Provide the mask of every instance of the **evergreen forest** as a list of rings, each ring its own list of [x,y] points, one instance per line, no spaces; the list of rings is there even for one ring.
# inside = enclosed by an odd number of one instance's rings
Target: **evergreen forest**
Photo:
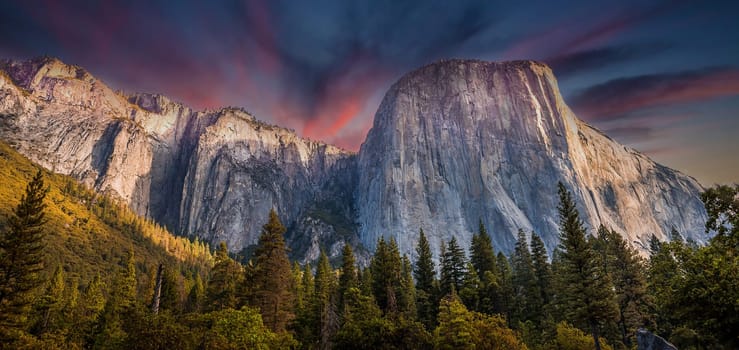
[[[380,238],[367,266],[359,265],[351,246],[344,245],[340,260],[332,262],[324,251],[316,263],[303,265],[290,261],[284,235],[287,230],[274,210],[265,218],[258,244],[248,260],[235,258],[222,241],[211,246],[193,238],[177,237],[153,222],[140,218],[113,198],[93,192],[70,178],[42,170],[0,143],[0,214],[0,347],[11,349],[549,349],[635,349],[637,329],[645,329],[668,340],[680,349],[739,349],[739,186],[714,186],[701,195],[709,217],[706,228],[713,236],[705,246],[681,238],[681,233],[673,230],[669,243],[652,236],[642,254],[619,233],[607,227],[590,228],[585,225],[569,190],[562,184],[548,190],[559,193],[560,245],[550,253],[538,233],[519,230],[514,251],[507,256],[493,246],[490,233],[481,222],[468,247],[454,238],[443,244],[441,251],[433,252],[421,226],[414,258],[400,254],[396,241]]]

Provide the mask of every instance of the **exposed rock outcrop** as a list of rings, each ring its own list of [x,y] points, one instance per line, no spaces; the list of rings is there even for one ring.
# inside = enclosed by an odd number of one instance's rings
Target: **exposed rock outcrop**
[[[288,228],[288,240],[295,258],[311,260],[323,249],[336,256],[344,244],[373,246],[380,235],[396,237],[402,253],[413,253],[419,228],[424,228],[436,253],[441,242],[456,236],[465,247],[481,219],[487,225],[497,248],[509,252],[518,228],[540,233],[550,250],[558,243],[556,182],[562,181],[575,195],[586,223],[593,229],[601,223],[625,234],[629,241],[644,242],[649,233],[666,240],[672,227],[697,242],[703,241],[704,210],[699,198],[700,186],[694,179],[657,164],[635,150],[624,147],[575,117],[561,97],[550,68],[532,61],[496,63],[464,60],[443,61],[422,68],[403,77],[387,93],[375,117],[374,125],[358,155],[329,145],[300,138],[290,130],[260,122],[244,110],[232,108],[197,111],[157,94],[126,94],[112,90],[83,69],[50,58],[22,61],[0,61],[0,136],[25,155],[45,167],[76,178],[99,191],[114,194],[134,208],[182,235],[196,235],[212,242],[226,241],[235,252],[254,244],[270,208],[275,207]]]
[[[677,347],[668,342],[664,339],[644,329],[639,329],[637,332],[637,350],[677,350]]]
[[[448,60],[423,67],[401,78],[385,95],[366,140],[359,153],[359,184],[357,195],[362,241],[371,246],[380,235],[395,237],[402,252],[412,252],[422,227],[436,253],[440,244],[454,236],[467,246],[481,219],[487,227],[498,250],[511,251],[518,228],[539,233],[551,251],[558,243],[557,182],[561,181],[573,192],[584,220],[593,232],[601,223],[626,235],[627,240],[644,242],[649,233],[666,240],[672,227],[701,242],[705,214],[699,195],[701,187],[694,179],[655,163],[643,154],[619,144],[577,118],[563,101],[551,70],[545,65],[531,61],[497,63],[468,60]]]
[[[303,139],[288,130],[260,122],[244,110],[229,108],[212,111],[196,111],[156,94],[126,94],[113,91],[80,67],[67,65],[52,57],[21,62],[0,61],[0,136],[28,157],[49,169],[73,176],[99,191],[113,194],[126,202],[139,213],[150,217],[183,235],[196,235],[213,242],[226,241],[235,252],[255,243],[269,210],[274,206],[291,230],[291,236],[301,240],[306,233],[320,246],[329,248],[338,241],[356,243],[356,234],[336,237],[337,227],[355,229],[351,189],[328,187],[329,182],[335,185],[351,185],[354,155],[330,145]],[[310,210],[320,201],[344,201],[344,210],[332,216],[311,217]]]

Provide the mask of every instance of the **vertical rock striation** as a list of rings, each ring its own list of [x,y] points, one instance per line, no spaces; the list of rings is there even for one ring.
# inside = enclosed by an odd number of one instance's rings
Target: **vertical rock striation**
[[[331,216],[311,214],[319,201],[336,194],[344,196],[330,199],[351,202],[351,189],[328,187],[338,177],[352,179],[354,155],[332,146],[299,138],[291,131],[259,122],[244,110],[231,108],[216,110],[196,111],[157,94],[126,94],[113,91],[80,67],[67,65],[52,57],[25,61],[0,61],[0,136],[32,160],[49,169],[72,176],[99,191],[119,197],[140,214],[150,217],[182,235],[196,235],[211,242],[226,241],[232,250],[238,251],[255,243],[270,208],[276,207],[296,240],[308,233],[316,248],[356,241],[356,235],[337,236],[337,228],[356,230],[353,218],[353,203],[346,205],[344,211]],[[309,254],[311,249],[303,249],[300,253]],[[351,182],[343,181],[339,185],[348,186]]]
[[[288,228],[287,238],[296,259],[315,260],[322,249],[337,257],[344,243],[363,244],[371,249],[380,235],[395,237],[403,253],[413,253],[419,227],[425,229],[436,252],[440,243],[455,236],[466,246],[481,219],[488,226],[498,250],[511,251],[518,228],[540,233],[550,250],[558,244],[556,183],[561,180],[575,195],[586,223],[593,229],[602,223],[623,233],[631,241],[644,242],[649,233],[667,240],[671,227],[701,243],[705,212],[699,198],[700,186],[694,179],[657,164],[638,152],[617,143],[575,117],[562,100],[550,68],[532,61],[498,63],[464,60],[444,61],[421,68],[400,79],[387,93],[358,155],[318,142],[302,139],[289,130],[260,122],[244,110],[232,108],[196,111],[160,95],[115,92],[80,67],[65,64],[51,57],[24,61],[0,61],[0,137],[31,159],[48,169],[73,176],[98,191],[118,196],[140,214],[150,217],[181,235],[198,236],[211,242],[226,241],[234,252],[254,244],[270,209],[275,207]]]
[[[413,252],[419,228],[423,228],[437,253],[440,244],[454,236],[467,245],[481,220],[487,227],[498,250],[511,251],[518,228],[539,233],[551,251],[558,243],[558,226],[556,185],[560,180],[573,192],[585,221],[593,232],[601,223],[626,235],[628,240],[643,242],[650,233],[665,240],[672,227],[701,242],[705,214],[699,195],[702,189],[694,179],[657,164],[636,151],[622,146],[577,118],[563,101],[551,70],[545,65],[530,60],[498,63],[467,60],[448,60],[423,67],[401,78],[386,94],[376,114],[374,124],[359,152],[359,185],[357,192],[361,238],[370,247],[380,235],[396,237],[402,252]]]

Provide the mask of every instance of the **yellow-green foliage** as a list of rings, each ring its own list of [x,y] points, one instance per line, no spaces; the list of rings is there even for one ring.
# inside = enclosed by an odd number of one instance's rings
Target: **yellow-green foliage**
[[[499,349],[524,350],[528,348],[514,331],[507,327],[506,322],[501,316],[492,316],[468,310],[460,300],[455,295],[441,300],[438,318],[439,324],[435,332],[436,344],[436,349]]]
[[[207,245],[170,234],[167,230],[149,221],[136,216],[130,209],[107,196],[99,195],[79,184],[73,178],[44,171],[44,181],[48,188],[46,199],[46,270],[49,276],[57,266],[62,266],[68,281],[76,281],[77,286],[84,286],[98,273],[108,283],[118,270],[128,251],[133,250],[139,275],[139,285],[144,286],[149,282],[147,276],[154,274],[159,263],[185,271],[197,271],[201,268],[212,265],[212,256]],[[26,185],[39,168],[5,143],[0,143],[0,230],[5,227],[7,217],[19,202]]]
[[[574,327],[565,322],[560,322],[557,326],[557,332],[554,341],[546,345],[545,350],[591,350],[595,348],[593,337]],[[612,347],[607,344],[604,338],[600,338],[601,348],[603,350],[612,350]]]

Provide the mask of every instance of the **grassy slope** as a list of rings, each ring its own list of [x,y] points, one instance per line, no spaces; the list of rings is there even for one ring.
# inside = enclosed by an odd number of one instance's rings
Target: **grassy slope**
[[[64,267],[67,281],[82,287],[98,273],[108,283],[118,270],[130,250],[134,252],[140,277],[139,286],[147,286],[159,263],[180,270],[186,282],[191,274],[208,268],[213,262],[208,247],[198,242],[194,243],[185,238],[177,237],[149,221],[139,218],[124,206],[107,197],[100,196],[80,185],[70,177],[44,171],[44,180],[49,189],[46,199],[47,236],[46,241],[47,260],[46,269],[49,274],[60,264]],[[0,228],[4,227],[13,208],[18,204],[28,182],[40,168],[18,153],[5,143],[0,141]],[[187,286],[182,286],[185,291]]]

